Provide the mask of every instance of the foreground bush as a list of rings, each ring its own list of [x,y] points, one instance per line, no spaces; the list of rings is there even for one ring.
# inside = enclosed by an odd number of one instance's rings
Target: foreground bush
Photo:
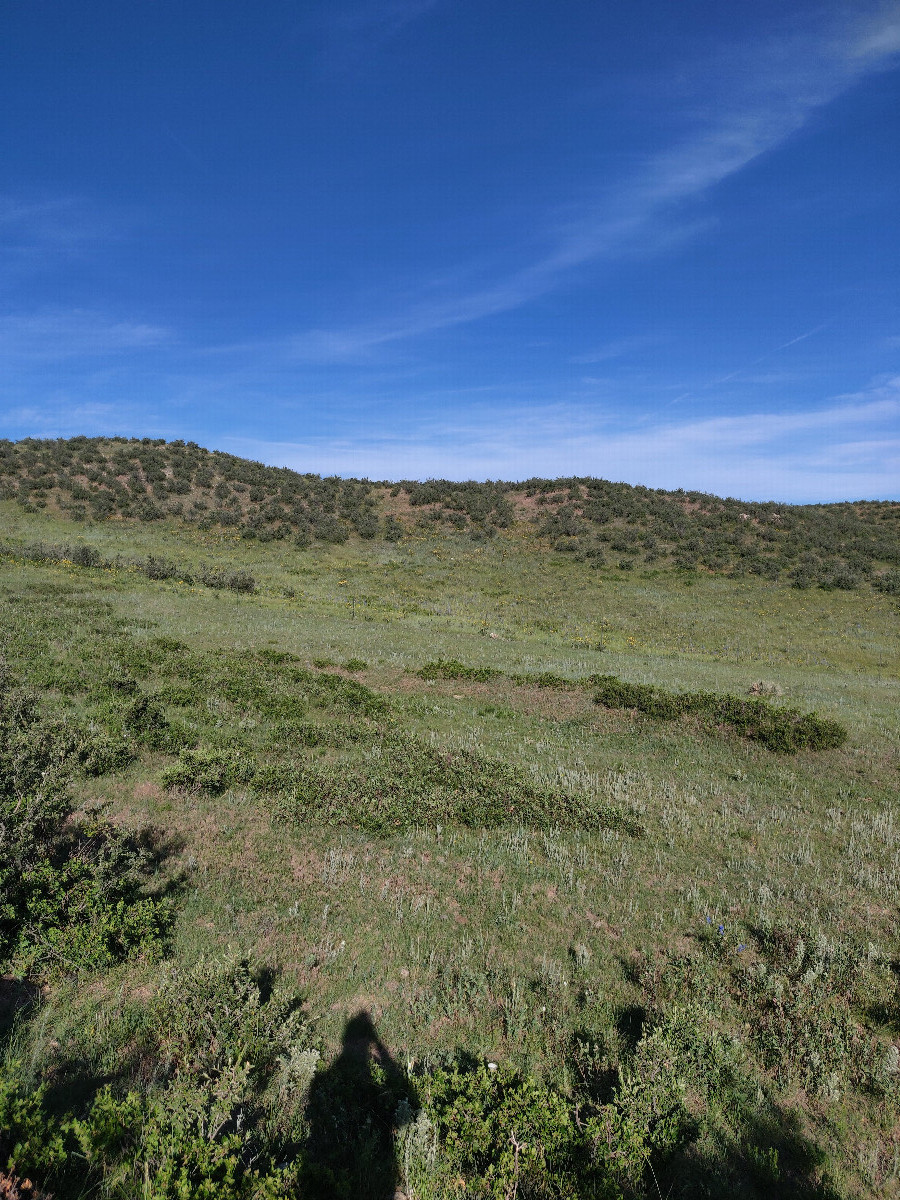
[[[0,968],[21,973],[104,967],[135,951],[155,951],[164,940],[172,918],[169,900],[146,893],[145,884],[152,857],[149,846],[114,829],[98,815],[76,817],[65,785],[70,774],[79,768],[93,773],[121,764],[104,737],[99,741],[70,723],[43,718],[33,697],[7,683],[0,688]]]
[[[192,971],[167,970],[153,999],[106,1021],[107,1057],[127,1048],[153,1069],[153,1086],[100,1086],[82,1113],[55,1113],[46,1085],[31,1088],[17,1062],[0,1069],[0,1169],[37,1177],[57,1195],[74,1196],[99,1186],[106,1196],[172,1200],[190,1196],[232,1200],[258,1200],[294,1195],[295,1172],[278,1169],[266,1152],[266,1137],[257,1129],[262,1092],[280,1073],[281,1083],[274,1096],[283,1105],[289,1105],[293,1078],[284,1065],[304,1027],[293,1000],[279,993],[273,993],[245,962],[200,962]],[[89,1039],[69,1047],[73,1063],[89,1061],[100,1050]]]

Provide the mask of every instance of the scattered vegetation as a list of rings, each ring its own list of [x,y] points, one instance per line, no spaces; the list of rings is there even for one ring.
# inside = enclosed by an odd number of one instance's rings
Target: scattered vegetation
[[[316,542],[340,546],[352,538],[393,542],[425,533],[465,533],[479,543],[517,527],[530,526],[556,550],[599,569],[610,562],[621,571],[639,566],[786,580],[798,588],[855,590],[865,586],[896,595],[900,576],[900,505],[893,502],[857,502],[796,506],[725,499],[697,492],[667,491],[590,478],[532,479],[518,483],[433,480],[386,483],[325,477],[274,468],[177,440],[75,437],[0,442],[0,499],[14,499],[25,512],[52,511],[81,522],[119,520],[154,523],[173,519],[204,531],[217,527],[258,542],[281,541],[302,549]]]
[[[504,677],[519,685],[560,690],[588,687],[595,688],[595,702],[608,708],[634,709],[661,720],[671,720],[686,714],[702,714],[713,728],[726,726],[774,751],[794,753],[801,749],[824,750],[837,748],[846,742],[847,730],[837,722],[786,706],[774,707],[759,697],[763,694],[778,694],[778,686],[760,681],[751,686],[752,700],[709,692],[673,693],[648,685],[627,682],[610,675],[594,674],[575,680],[550,672],[505,674],[496,668],[468,666],[458,661],[438,659],[425,664],[418,672],[419,678],[484,682]]]
[[[233,526],[193,511],[193,495],[215,495],[233,460],[162,442],[66,441],[84,491],[127,454],[149,504],[188,506],[155,518],[102,510],[31,470],[50,443],[7,444],[0,585],[0,1196],[351,1200],[487,1198],[815,1197],[820,1200],[899,1195],[900,1048],[895,905],[900,878],[900,791],[891,553],[872,552],[861,586],[801,588],[733,565],[674,570],[676,541],[662,541],[657,565],[598,536],[640,525],[637,507],[599,522],[585,507],[617,502],[616,486],[586,480],[477,485],[366,485],[377,530],[365,536],[342,508],[345,482],[310,486],[339,527],[324,541],[312,513],[283,537],[242,537],[244,523],[292,473],[261,474],[231,489],[243,513]],[[894,538],[890,505],[784,509],[814,545],[839,508],[859,532]],[[649,493],[655,520],[669,503],[691,531],[715,515],[702,496]],[[742,507],[747,539],[761,538],[767,506]],[[195,462],[188,492],[170,487],[178,457]],[[635,569],[596,573],[593,545]],[[588,532],[546,526],[569,504]],[[24,466],[48,486],[19,493]]]

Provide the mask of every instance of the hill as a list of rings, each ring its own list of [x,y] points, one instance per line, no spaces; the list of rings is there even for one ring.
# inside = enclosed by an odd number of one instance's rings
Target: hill
[[[121,519],[148,522],[171,518],[202,528],[236,529],[246,540],[287,540],[303,548],[315,541],[340,544],[351,538],[397,540],[412,529],[446,528],[466,532],[477,542],[515,525],[527,526],[556,550],[597,567],[610,563],[623,570],[646,564],[786,580],[801,588],[813,585],[851,590],[867,584],[889,590],[900,588],[900,503],[866,502],[794,506],[725,499],[696,492],[669,492],[591,478],[533,479],[518,483],[445,481],[383,483],[306,474],[260,464],[177,440],[81,438],[0,442],[0,497],[14,499],[26,510],[56,511],[77,521]]]
[[[3,443],[0,547],[0,1195],[175,1197],[450,1198],[850,1197],[896,1195],[900,1073],[896,903],[900,867],[897,504],[764,506],[583,479],[480,484],[348,481],[273,469],[175,442],[76,439]]]

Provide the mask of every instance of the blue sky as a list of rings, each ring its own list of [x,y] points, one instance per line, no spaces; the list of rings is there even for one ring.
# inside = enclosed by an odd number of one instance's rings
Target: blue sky
[[[900,3],[667,0],[190,0],[4,0],[0,20],[0,437],[114,433],[183,438],[298,469],[374,477],[518,478],[578,474],[782,501],[900,496]]]

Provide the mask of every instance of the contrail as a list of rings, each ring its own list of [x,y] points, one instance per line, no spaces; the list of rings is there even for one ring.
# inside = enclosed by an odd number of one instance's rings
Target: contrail
[[[814,335],[834,322],[836,318],[832,317],[812,329],[797,336],[774,348],[737,369],[725,375],[711,380],[676,397],[661,407],[665,408],[703,391],[729,381],[740,375],[745,371],[758,364],[765,361],[781,351]]]

